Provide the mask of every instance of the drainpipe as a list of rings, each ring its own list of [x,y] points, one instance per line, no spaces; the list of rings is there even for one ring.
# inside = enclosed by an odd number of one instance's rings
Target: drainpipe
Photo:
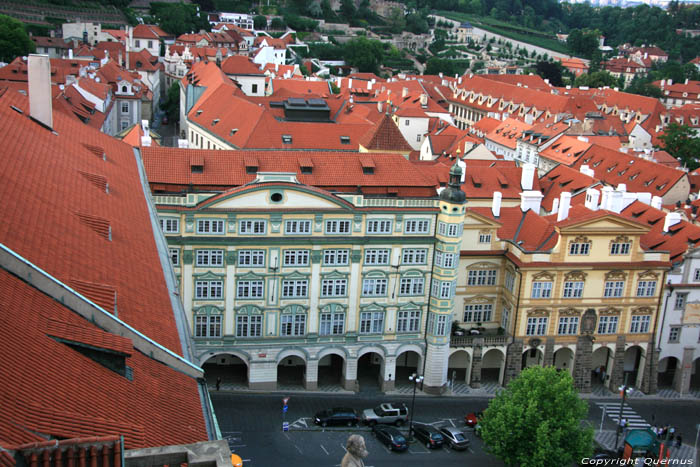
[[[665,298],[664,303],[661,324],[660,328],[658,326],[658,319],[655,320],[653,333],[652,340],[652,347],[649,353],[652,362],[654,357],[654,352],[656,348],[657,342],[657,329],[659,329],[662,334],[663,330],[663,327],[665,320],[667,309],[668,301],[672,293],[673,286],[669,282],[669,291]],[[664,271],[662,283],[665,283],[668,271]],[[658,304],[658,310],[661,306],[662,296],[660,293]],[[658,375],[649,374],[651,385],[651,377],[658,377]],[[660,346],[661,336],[658,336],[658,342]],[[659,345],[659,351],[661,350]]]
[[[428,343],[427,338],[428,322],[428,318],[430,311],[430,303],[432,295],[432,286],[434,278],[434,271],[436,252],[436,241],[433,248],[431,264],[431,275],[428,290],[428,315],[426,315],[426,324],[424,332],[424,336],[425,354],[423,360],[423,366],[422,370],[421,375],[424,376],[426,367]],[[433,238],[435,238],[437,227],[437,215],[434,224]],[[421,390],[423,390],[424,384],[424,378],[421,383]],[[448,330],[451,340],[451,321],[450,324],[450,330]],[[459,258],[458,263],[459,265]],[[456,295],[456,289],[455,292]]]
[[[519,307],[522,290],[522,281],[523,275],[521,269],[516,265],[516,271],[519,275],[519,281],[517,297],[515,310],[513,318],[513,333],[511,337],[511,341],[508,346],[508,351],[513,344],[514,337],[516,333],[515,331],[515,327],[517,323],[519,312]],[[505,382],[506,377],[506,373],[507,368],[504,368],[504,374],[503,381]],[[504,365],[507,365],[507,353],[506,353]],[[507,249],[506,253],[509,251]]]

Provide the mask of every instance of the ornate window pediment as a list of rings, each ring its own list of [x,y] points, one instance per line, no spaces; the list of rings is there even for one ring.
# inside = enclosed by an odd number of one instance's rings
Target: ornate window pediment
[[[281,310],[283,314],[288,313],[305,313],[307,309],[308,308],[304,306],[299,304],[292,304],[285,307]]]
[[[648,271],[640,272],[638,275],[639,279],[657,279],[659,278],[659,274],[655,271],[647,270]]]
[[[569,308],[560,309],[559,311],[559,315],[562,316],[580,316],[583,310],[571,307],[567,307]]]
[[[245,305],[235,309],[237,315],[238,314],[250,314],[259,315],[263,314],[263,313],[262,309],[256,306],[252,305]]]
[[[615,271],[610,271],[605,274],[605,279],[608,280],[618,279],[619,280],[625,280],[627,275],[627,273],[623,271],[619,270],[613,270]]]
[[[375,311],[381,312],[385,311],[386,306],[375,303],[372,303],[361,307],[360,311],[364,312],[368,312]]]
[[[413,302],[409,302],[404,304],[399,307],[400,310],[420,310],[421,308],[422,307]]]
[[[550,281],[554,280],[554,275],[546,271],[541,271],[543,272],[538,273],[533,276],[533,280],[536,281]]]
[[[321,313],[338,313],[345,312],[346,308],[346,306],[341,304],[335,303],[329,303],[320,308]]]
[[[609,306],[598,310],[600,315],[618,315],[620,314],[622,310],[620,308],[612,307]]]
[[[569,281],[574,280],[585,281],[587,276],[586,272],[580,271],[572,271],[565,274],[565,280]]]
[[[628,236],[624,235],[621,235],[615,238],[616,239],[611,240],[611,243],[632,243],[632,241]]]
[[[537,309],[532,309],[527,311],[527,316],[530,317],[548,317],[550,313],[550,311],[546,309],[540,308],[535,308]]]
[[[498,264],[487,262],[478,262],[480,263],[475,263],[468,266],[467,269],[491,269],[498,268]]]
[[[591,243],[591,240],[587,237],[584,235],[580,235],[571,240],[570,239],[570,243],[574,242],[575,243]]]
[[[215,314],[215,315],[224,313],[224,309],[216,306],[206,305],[208,306],[204,306],[200,307],[194,309],[193,312],[195,315],[210,314]]]
[[[475,304],[488,303],[492,303],[496,300],[495,299],[494,297],[489,297],[481,295],[474,297],[470,299],[465,299],[465,303]]]
[[[634,315],[647,315],[652,314],[653,310],[653,308],[646,306],[643,306],[639,307],[633,308],[631,313]]]

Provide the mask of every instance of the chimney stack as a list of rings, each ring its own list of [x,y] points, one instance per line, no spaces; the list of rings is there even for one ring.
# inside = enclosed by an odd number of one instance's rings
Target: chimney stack
[[[589,166],[584,164],[580,168],[580,173],[581,173],[590,177],[594,178],[595,174],[593,170]]]
[[[351,89],[352,89],[352,78],[348,78],[348,88]]]
[[[403,87],[402,92],[402,98],[403,98],[407,97],[408,93],[408,89],[407,87]]]
[[[642,193],[637,193],[637,200],[644,203],[651,206],[652,194],[648,192],[644,192]]]
[[[552,211],[549,213],[552,214],[557,214],[559,209],[559,198],[555,198],[553,201],[552,206]]]
[[[567,219],[569,213],[571,197],[571,192],[561,192],[560,198],[559,209],[557,215],[557,222],[563,221],[563,220]]]
[[[48,128],[53,129],[52,110],[51,77],[50,62],[48,55],[30,54],[28,58],[28,87],[30,114],[31,118],[37,121]]]
[[[653,196],[651,202],[651,206],[657,209],[661,210],[663,201],[661,197],[657,196]]]
[[[535,165],[527,163],[522,166],[521,183],[521,188],[524,190],[532,190],[533,185],[533,181],[535,170]]]
[[[666,214],[663,229],[664,232],[668,234],[670,227],[680,222],[681,222],[681,214],[676,212],[670,212]]]
[[[500,215],[501,204],[502,198],[502,193],[497,191],[493,193],[492,209],[492,213],[497,219]]]
[[[593,188],[588,188],[586,192],[585,207],[593,211],[598,211],[598,202],[600,197],[600,193],[597,189]]]
[[[528,210],[532,210],[534,213],[539,215],[540,207],[543,196],[541,192],[532,190],[526,190],[520,193],[521,199],[521,209],[524,213]]]
[[[623,208],[623,202],[624,192],[622,191],[616,190],[611,192],[609,198],[608,197],[609,203],[609,210],[619,214]]]

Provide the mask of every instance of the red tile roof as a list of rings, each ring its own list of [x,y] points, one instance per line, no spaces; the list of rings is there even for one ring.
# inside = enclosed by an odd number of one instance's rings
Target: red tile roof
[[[303,96],[307,94],[312,94],[321,97],[327,97],[331,95],[331,92],[327,81],[309,81],[302,79],[272,79],[273,98],[279,91],[284,90],[288,91],[287,96]]]
[[[542,176],[539,181],[542,192],[544,196],[541,205],[546,211],[551,211],[554,199],[560,198],[561,193],[567,192],[572,194],[571,203],[573,205],[585,202],[585,193],[586,189],[599,184],[597,180],[563,164],[560,164]],[[579,197],[580,193],[584,196]]]
[[[515,244],[521,249],[528,252],[548,251],[554,247],[558,239],[558,234],[549,220],[529,210],[523,213],[519,207],[502,207],[500,211],[500,216],[495,218],[490,207],[481,207],[467,208],[467,212],[472,211],[483,216],[501,223],[501,227],[497,231],[498,239],[509,240]]]
[[[591,142],[582,141],[575,137],[564,135],[545,149],[539,152],[540,156],[555,162],[569,166],[573,165],[591,146]]]
[[[529,75],[490,74],[480,75],[480,76],[487,79],[512,85],[520,86],[543,91],[548,92],[552,89],[552,86],[548,83],[540,76],[531,74]]]
[[[240,55],[234,55],[226,58],[221,65],[221,69],[226,75],[264,75],[257,64],[253,63],[248,57]]]
[[[174,36],[162,30],[159,26],[155,25],[140,24],[133,27],[132,37],[137,38],[150,39],[154,39],[158,40],[162,38],[170,38]]]
[[[485,135],[486,138],[496,143],[514,150],[517,145],[517,140],[522,136],[524,131],[528,130],[533,126],[522,121],[513,118],[509,118],[502,122],[492,131]]]
[[[370,150],[395,151],[404,151],[409,152],[413,149],[406,141],[391,117],[386,113],[378,124],[365,133],[360,140],[361,145]]]

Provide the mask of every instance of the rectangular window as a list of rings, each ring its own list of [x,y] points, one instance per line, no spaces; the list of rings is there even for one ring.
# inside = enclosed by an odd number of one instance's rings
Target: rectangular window
[[[547,317],[529,317],[527,320],[526,335],[532,336],[533,335],[545,335],[547,328]]]
[[[604,297],[622,297],[624,286],[624,281],[606,281],[604,289]]]
[[[346,296],[347,279],[323,279],[322,282],[321,296],[323,297]]]
[[[505,285],[506,289],[512,293],[514,292],[514,288],[515,276],[512,272],[507,270],[505,276]]]
[[[414,295],[422,295],[424,292],[424,277],[413,277],[411,278],[401,278],[400,282],[400,286],[399,293],[401,296]]]
[[[265,263],[265,250],[239,250],[238,255],[238,267],[264,267]]]
[[[402,264],[425,264],[427,257],[427,249],[421,248],[407,248],[402,250]]]
[[[154,41],[150,40],[148,42],[148,48],[153,48],[153,42]]]
[[[552,289],[552,281],[537,281],[532,283],[532,291],[531,298],[550,298]]]
[[[311,233],[311,220],[286,220],[285,223],[285,234],[294,235],[303,235]]]
[[[308,286],[308,280],[282,280],[282,298],[301,298],[307,296]]]
[[[679,326],[672,326],[674,327],[670,327],[669,336],[669,343],[678,343],[680,340],[681,327]]]
[[[215,266],[223,266],[223,262],[224,254],[223,250],[196,250],[196,267]]]
[[[262,315],[238,315],[236,323],[236,337],[262,337]]]
[[[179,233],[179,218],[160,218],[159,221],[161,229],[164,233]]]
[[[430,224],[430,220],[406,220],[404,223],[404,233],[409,234],[414,234],[429,233]]]
[[[441,235],[445,236],[447,233],[447,224],[443,222],[438,222],[438,234]]]
[[[695,269],[694,271],[694,275],[693,280],[696,281],[700,281],[700,269]]]
[[[509,329],[508,328],[509,320],[510,309],[508,307],[504,306],[502,311],[501,320],[500,326],[505,330]]]
[[[239,223],[239,234],[256,235],[260,235],[265,234],[266,230],[266,220],[240,220]]]
[[[309,262],[309,250],[284,250],[283,262],[283,266],[308,266]]]
[[[367,234],[388,234],[392,232],[392,220],[369,220],[367,223],[367,228],[366,230]]]
[[[570,244],[569,255],[588,255],[590,251],[590,243],[582,243],[576,242]]]
[[[135,48],[139,48],[140,46],[140,40],[136,39],[134,43],[135,47]]]
[[[563,294],[563,298],[581,298],[584,286],[584,281],[566,281],[564,284]]]
[[[656,281],[641,281],[641,279],[638,283],[637,296],[642,297],[652,297],[655,295],[656,285]]]
[[[327,220],[325,224],[325,234],[346,234],[350,233],[351,224],[351,220]]]
[[[436,255],[435,262],[437,266],[445,268],[455,268],[457,265],[456,257],[458,256],[454,253],[447,253],[440,251],[436,251]]]
[[[439,315],[437,316],[437,320],[435,332],[434,334],[438,336],[444,336],[447,334],[447,330],[448,316],[443,314],[444,315]]]
[[[237,298],[246,298],[250,299],[263,297],[263,288],[264,288],[262,280],[242,280],[237,282]]]
[[[344,334],[344,323],[345,317],[344,313],[320,313],[319,330],[319,335],[340,335]]]
[[[223,296],[223,281],[217,280],[211,281],[195,281],[195,299],[221,299]]]
[[[365,256],[364,261],[365,265],[385,265],[389,264],[389,249],[369,249],[365,251]]]
[[[221,327],[222,317],[219,315],[214,315],[210,316],[196,316],[195,323],[195,337],[203,338],[204,337],[221,337]]]
[[[197,233],[202,234],[212,233],[217,234],[224,234],[224,220],[218,220],[204,219],[197,221]]]
[[[384,319],[384,312],[361,312],[360,329],[360,334],[379,334],[383,332],[384,327],[383,323]]]
[[[467,285],[472,286],[490,286],[496,284],[497,269],[483,269],[481,270],[472,270],[468,271],[468,281]]]
[[[121,105],[121,112],[124,113],[129,113],[129,102],[122,102]]]
[[[439,287],[437,297],[443,299],[448,299],[452,297],[455,282],[441,281],[434,281],[439,284]]]
[[[630,333],[645,333],[649,332],[650,318],[652,317],[649,315],[635,315],[631,317]]]
[[[598,326],[598,334],[615,334],[617,331],[618,320],[618,316],[600,316]]]
[[[687,297],[688,293],[678,293],[676,296],[674,309],[679,310],[684,309],[685,307]]]
[[[171,262],[173,266],[179,266],[180,262],[180,250],[176,248],[169,248],[169,254]]]
[[[470,304],[465,306],[464,317],[464,322],[470,322],[479,323],[491,321],[492,317],[493,304]]]
[[[386,295],[387,285],[387,279],[381,278],[367,278],[363,280],[362,291],[362,296],[382,296]]]
[[[613,255],[628,255],[630,251],[630,248],[631,244],[627,242],[623,243],[612,243],[610,249],[610,254]]]
[[[461,231],[462,225],[452,224],[448,224],[446,236],[451,237],[456,237],[460,236],[462,232]]]
[[[334,249],[332,250],[323,250],[323,265],[348,265],[349,259],[349,249]]]
[[[491,234],[486,234],[480,233],[479,236],[479,243],[490,243],[491,241]]]
[[[558,334],[563,335],[576,335],[578,331],[579,317],[560,317],[559,319]]]
[[[306,315],[304,314],[283,314],[281,317],[281,336],[301,336],[305,335]]]
[[[411,311],[398,311],[397,328],[397,332],[403,333],[404,332],[418,332],[420,324],[420,311],[416,310]]]

